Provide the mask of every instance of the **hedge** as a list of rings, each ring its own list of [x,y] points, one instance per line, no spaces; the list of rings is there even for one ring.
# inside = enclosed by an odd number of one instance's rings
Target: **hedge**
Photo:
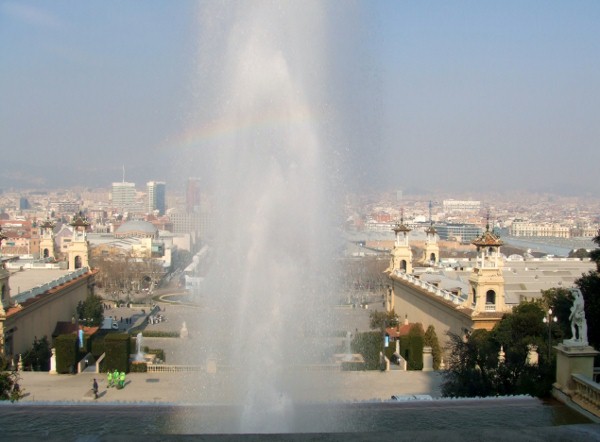
[[[144,352],[147,354],[151,354],[154,355],[163,362],[166,362],[164,350],[162,349],[146,349],[148,350]]]
[[[365,332],[363,333],[356,333],[351,343],[351,348],[353,353],[360,353],[363,357],[365,362],[364,367],[367,370],[373,370],[380,369],[380,353],[383,348],[383,338],[381,332]]]
[[[409,335],[400,337],[400,352],[402,356],[407,362],[407,366],[408,370],[422,370],[423,366],[423,352],[424,340],[422,336]]]
[[[130,367],[130,372],[134,373],[147,372],[147,363],[145,362],[132,362],[132,363]]]
[[[354,362],[344,361],[341,363],[341,367],[340,367],[342,371],[361,371],[365,370],[365,363],[363,362]]]
[[[64,334],[56,337],[54,343],[56,350],[56,371],[61,374],[70,373],[75,373],[75,367],[78,361],[77,360],[79,354],[78,347],[78,339],[76,334]]]
[[[103,353],[105,353],[105,349],[104,340],[107,335],[115,333],[113,330],[101,329],[95,332],[91,337],[90,341],[91,341],[90,351],[97,360]]]
[[[105,362],[104,369],[110,371],[117,370],[120,372],[129,372],[129,357],[131,352],[130,337],[128,334],[118,333],[110,333],[104,339],[104,344],[106,356],[105,357]]]

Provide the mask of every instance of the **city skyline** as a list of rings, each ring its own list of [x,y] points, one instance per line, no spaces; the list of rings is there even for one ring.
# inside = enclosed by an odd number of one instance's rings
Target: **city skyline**
[[[437,2],[416,5],[402,2],[354,2],[341,9],[331,2],[322,5],[328,31],[321,49],[330,56],[317,68],[326,72],[326,93],[319,102],[334,110],[323,118],[335,126],[333,139],[323,139],[324,148],[334,151],[343,188],[363,189],[403,189],[406,194],[444,190],[459,192],[521,190],[592,196],[600,191],[595,175],[600,156],[600,130],[596,124],[600,95],[600,31],[595,24],[600,16],[600,5],[592,1],[540,3],[504,2],[496,5],[465,1],[448,4]],[[142,185],[149,180],[168,181],[171,188],[182,187],[187,176],[201,176],[209,184],[213,150],[218,148],[219,136],[225,131],[208,118],[197,120],[194,113],[200,99],[197,66],[203,55],[199,29],[204,2],[145,2],[143,7],[134,3],[2,1],[0,5],[0,121],[0,144],[3,154],[0,188],[30,188],[74,186],[97,187],[121,180],[123,164],[127,170],[126,180]]]

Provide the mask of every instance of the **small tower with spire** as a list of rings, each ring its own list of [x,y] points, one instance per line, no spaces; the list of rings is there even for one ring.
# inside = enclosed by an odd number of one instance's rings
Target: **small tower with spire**
[[[48,219],[40,224],[40,258],[56,258],[54,232],[53,230],[55,225]]]
[[[73,235],[67,251],[68,257],[68,268],[71,270],[75,270],[84,267],[89,267],[89,246],[86,235],[87,229],[90,224],[81,212],[74,216],[70,225],[73,229]]]
[[[437,240],[437,232],[433,226],[432,215],[432,203],[430,200],[429,205],[429,219],[430,225],[425,231],[426,235],[425,248],[424,247],[423,262],[424,264],[428,264],[434,266],[439,264],[439,246]]]
[[[476,246],[477,252],[477,256],[476,263],[469,278],[469,283],[471,288],[468,301],[473,307],[475,315],[487,312],[503,313],[506,308],[505,302],[504,279],[502,271],[502,259],[500,256],[500,248],[503,244],[499,237],[490,230],[489,217],[488,213],[485,233],[471,242]]]
[[[393,229],[395,236],[395,240],[394,247],[391,252],[391,256],[390,265],[387,271],[392,272],[399,271],[405,273],[412,273],[412,251],[408,239],[408,233],[412,230],[403,224],[403,212],[402,210],[400,221],[396,223]]]

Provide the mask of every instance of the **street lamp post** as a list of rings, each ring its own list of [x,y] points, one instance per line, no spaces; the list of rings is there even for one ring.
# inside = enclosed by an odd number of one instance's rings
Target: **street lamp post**
[[[551,356],[551,323],[554,322],[556,323],[558,319],[556,316],[552,316],[553,312],[551,308],[549,308],[543,320],[544,323],[548,324],[548,361],[550,364]]]

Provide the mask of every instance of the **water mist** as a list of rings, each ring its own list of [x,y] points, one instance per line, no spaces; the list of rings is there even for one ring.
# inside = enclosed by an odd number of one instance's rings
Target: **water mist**
[[[329,153],[323,139],[323,121],[327,118],[322,100],[325,81],[323,46],[323,12],[318,2],[239,2],[230,8],[214,7],[203,15],[200,69],[201,88],[211,88],[213,107],[202,109],[199,125],[211,125],[219,133],[209,140],[213,167],[215,229],[212,244],[214,252],[211,270],[199,295],[205,307],[199,315],[202,337],[194,350],[202,364],[210,358],[232,373],[226,388],[240,407],[239,432],[286,432],[292,425],[298,383],[306,382],[307,367],[329,362],[320,337],[325,329],[336,329],[331,322],[331,305],[337,294],[331,286],[333,237],[331,229]],[[219,398],[203,382],[198,397]]]

